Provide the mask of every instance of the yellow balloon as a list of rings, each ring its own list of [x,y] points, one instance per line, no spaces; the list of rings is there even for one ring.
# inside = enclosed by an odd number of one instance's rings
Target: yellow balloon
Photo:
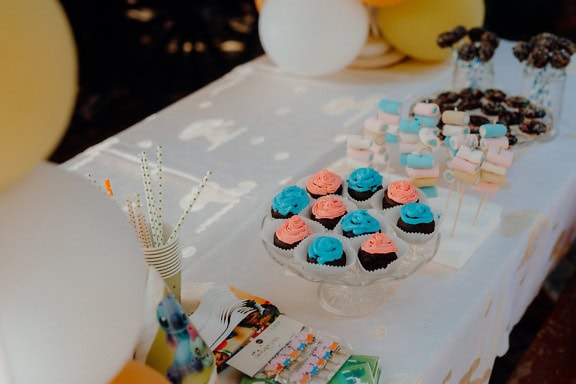
[[[395,5],[405,1],[406,0],[362,0],[363,3],[369,5],[369,6],[380,7],[387,7]]]
[[[450,56],[450,50],[441,48],[436,43],[437,36],[441,33],[450,30],[458,25],[462,25],[468,28],[482,26],[485,12],[484,0],[408,0],[393,6],[379,9],[377,19],[381,31],[390,44],[398,50],[413,58],[426,61],[440,61]]]
[[[263,5],[265,1],[266,0],[255,0],[255,5],[257,9],[258,12],[260,12]]]
[[[161,374],[148,366],[133,360],[127,362],[123,368],[113,380],[108,384],[169,384],[169,381]]]
[[[58,1],[54,0],[1,0],[0,5],[0,50],[2,57],[0,61],[0,135],[3,146],[0,152],[0,191],[22,177],[42,160],[48,157],[62,138],[72,113],[77,91],[77,66],[75,44],[66,16]]]

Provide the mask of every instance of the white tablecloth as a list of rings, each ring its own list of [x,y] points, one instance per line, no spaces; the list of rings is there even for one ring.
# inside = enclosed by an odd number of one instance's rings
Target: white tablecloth
[[[345,135],[361,133],[364,120],[377,112],[376,104],[382,97],[409,102],[449,87],[450,63],[430,64],[409,61],[390,68],[370,71],[348,70],[325,78],[296,78],[280,72],[265,56],[238,67],[215,82],[61,165],[83,177],[90,172],[98,182],[110,178],[118,204],[122,206],[124,197],[143,191],[137,154],[145,150],[153,163],[156,145],[163,146],[165,218],[175,224],[206,170],[213,171],[209,184],[179,234],[184,258],[183,283],[212,282],[232,285],[272,301],[288,316],[349,341],[356,353],[380,355],[383,383],[448,383],[487,382],[495,357],[504,354],[508,347],[508,335],[538,291],[545,276],[573,238],[576,221],[576,170],[576,123],[571,117],[576,100],[576,76],[569,71],[559,137],[551,141],[515,149],[515,161],[507,176],[507,185],[489,200],[503,207],[500,227],[493,232],[459,271],[432,261],[408,278],[386,284],[386,300],[380,308],[363,317],[337,317],[320,307],[316,293],[316,284],[291,275],[267,256],[259,237],[260,223],[272,196],[282,187],[345,157]],[[521,65],[512,57],[510,41],[502,43],[495,56],[496,86],[516,95],[520,87]],[[233,382],[238,376],[230,367],[222,373],[221,382]],[[396,161],[393,171],[403,172]]]

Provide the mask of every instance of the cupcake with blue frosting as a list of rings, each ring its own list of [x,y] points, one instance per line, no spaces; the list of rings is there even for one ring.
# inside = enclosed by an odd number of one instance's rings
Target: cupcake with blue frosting
[[[380,232],[382,228],[381,222],[367,210],[363,209],[359,209],[348,213],[341,219],[340,224],[343,236],[350,238]]]
[[[410,203],[402,206],[400,209],[400,214],[396,223],[398,228],[407,233],[415,233],[430,234],[435,231],[435,222],[434,215],[428,205],[420,203]]]
[[[277,195],[274,196],[271,207],[271,214],[273,218],[280,219],[286,219],[298,214],[307,207],[310,201],[310,197],[304,188],[294,185],[283,188]]]
[[[371,167],[363,167],[361,168],[357,168],[351,172],[347,179],[347,192],[349,197],[357,201],[365,201],[371,198],[375,193],[383,188],[382,184],[383,180],[381,174]]]

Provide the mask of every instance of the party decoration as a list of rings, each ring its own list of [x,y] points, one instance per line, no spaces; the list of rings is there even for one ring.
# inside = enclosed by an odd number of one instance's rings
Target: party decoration
[[[344,68],[354,60],[362,49],[368,34],[368,12],[358,0],[267,0],[262,8],[259,18],[259,34],[263,49],[274,63],[281,69],[291,74],[301,76],[318,76],[332,74]]]
[[[125,365],[120,372],[110,383],[111,384],[170,384],[170,382],[158,372],[146,365],[130,359]]]
[[[266,0],[255,0],[255,5],[258,12],[260,12],[262,8],[265,1]]]
[[[447,58],[450,53],[436,45],[436,39],[439,34],[450,29],[456,25],[462,25],[467,28],[483,24],[485,9],[483,0],[471,0],[467,1],[455,0],[410,0],[391,6],[379,9],[377,18],[380,29],[387,40],[398,50],[416,59],[427,61],[438,61]]]
[[[73,38],[64,13],[58,1],[17,0],[0,2],[0,14],[2,58],[0,68],[0,131],[4,145],[0,155],[0,190],[15,182],[51,153],[60,140],[66,128],[73,109],[76,93],[76,84],[77,64]]]
[[[48,163],[41,163],[29,175],[0,194],[0,258],[0,346],[4,353],[4,362],[14,383],[69,383],[100,384],[109,382],[133,356],[143,320],[146,267],[135,235],[124,215],[112,199],[91,185],[84,179]]]

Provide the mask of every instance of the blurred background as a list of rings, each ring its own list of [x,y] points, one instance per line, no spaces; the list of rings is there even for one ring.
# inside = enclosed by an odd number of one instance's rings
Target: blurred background
[[[74,113],[65,136],[60,145],[51,156],[50,161],[60,163],[89,147],[126,128],[218,78],[236,66],[263,54],[258,35],[258,10],[253,0],[60,0],[70,22],[77,45],[79,64],[79,92]],[[485,27],[497,33],[502,39],[523,40],[546,30],[576,40],[576,2],[572,0],[485,0]]]

